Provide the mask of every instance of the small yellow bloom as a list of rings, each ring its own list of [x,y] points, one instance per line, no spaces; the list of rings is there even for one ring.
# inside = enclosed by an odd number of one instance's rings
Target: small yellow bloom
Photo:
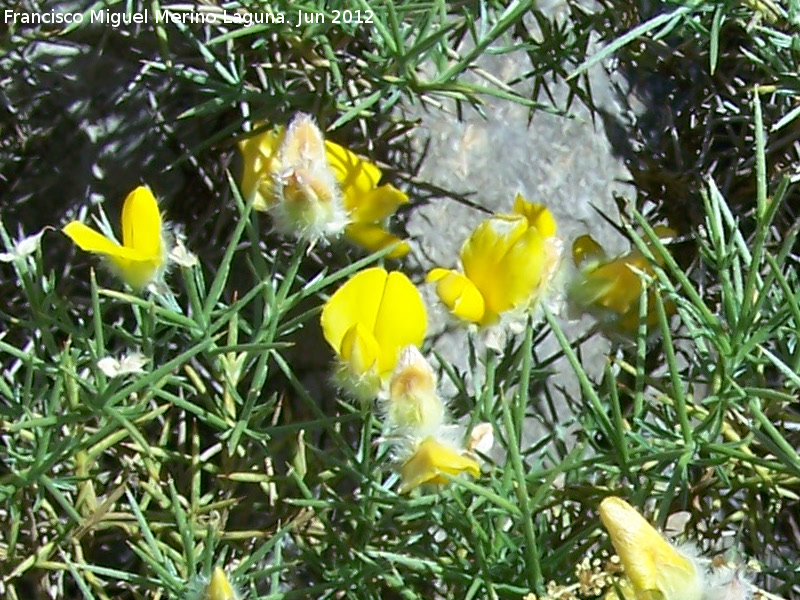
[[[118,275],[133,288],[141,289],[156,279],[164,269],[166,256],[165,245],[163,240],[162,221],[157,202],[149,188],[141,185],[131,192],[124,202],[121,219],[123,244],[120,244],[78,221],[69,222],[62,230],[82,250],[99,254],[105,257]]]
[[[398,434],[418,438],[423,438],[436,432],[444,425],[446,417],[445,406],[437,392],[435,375],[428,362],[415,346],[407,346],[402,352],[390,381],[388,399],[385,403],[385,423],[388,429]]]
[[[347,238],[371,251],[376,251],[393,245],[397,246],[387,255],[392,258],[402,257],[410,250],[408,244],[385,230],[380,223],[396,211],[399,205],[408,202],[407,195],[389,184],[378,186],[383,174],[377,166],[360,158],[346,148],[327,140],[321,145],[322,135],[307,115],[298,115],[287,129],[277,128],[241,141],[239,145],[245,163],[241,186],[245,198],[253,199],[255,210],[275,210],[278,229],[291,231],[299,221],[301,231],[316,232],[322,223],[321,237],[338,234],[344,226]],[[287,196],[296,202],[303,199],[312,200],[292,210],[282,207]],[[295,151],[301,145],[291,139],[294,131],[304,133],[298,137],[308,139],[304,152]],[[319,199],[331,199],[330,204],[321,203]],[[318,223],[314,228],[309,228],[308,222]],[[312,127],[316,133],[311,135]]]
[[[405,462],[400,469],[402,481],[399,493],[405,493],[423,484],[446,484],[449,480],[444,474],[456,476],[464,472],[474,477],[480,476],[480,467],[478,462],[466,456],[453,447],[444,444],[429,436],[416,445],[414,452]]]
[[[668,542],[628,503],[617,497],[608,497],[600,503],[600,513],[601,519],[620,558],[636,600],[647,600],[659,598],[663,600],[701,600],[704,592],[703,574],[693,558],[678,550]],[[623,585],[623,595],[628,599],[627,586]]]
[[[378,185],[382,177],[382,173],[376,165],[362,159],[346,148],[326,140],[326,152],[328,161],[341,187],[344,197],[344,205],[352,221],[345,230],[346,237],[372,252],[397,244],[395,248],[387,255],[391,258],[400,258],[409,252],[409,245],[383,228],[380,224],[396,211],[399,206],[408,202],[408,196],[390,184]]]
[[[639,307],[641,296],[645,283],[639,273],[655,276],[649,261],[636,249],[623,256],[609,259],[597,242],[587,234],[578,238],[573,245],[573,259],[580,272],[568,291],[571,300],[581,309],[591,313],[604,325],[627,336],[636,335],[639,323]],[[652,328],[657,325],[658,319],[655,309],[655,291],[649,290],[648,297],[647,327]],[[664,227],[657,227],[656,231],[660,238],[673,237],[674,231]],[[673,314],[675,310],[674,304],[669,302],[664,306],[668,314]]]
[[[269,130],[254,136],[240,140],[238,144],[243,160],[243,171],[240,186],[245,200],[253,201],[254,210],[267,211],[277,202],[275,195],[274,180],[282,170],[278,157],[285,131],[284,127]]]
[[[336,354],[342,366],[340,373],[343,383],[358,397],[365,400],[374,398],[390,376],[397,363],[400,350],[408,345],[421,346],[427,327],[427,319],[425,307],[419,292],[407,277],[400,272],[389,272],[381,268],[372,268],[357,273],[336,291],[326,303],[321,314],[321,324],[325,338]]]
[[[205,596],[205,600],[237,600],[238,597],[228,580],[222,568],[218,566],[215,567],[208,585]]]
[[[463,274],[453,270],[436,268],[428,272],[427,281],[436,283],[437,295],[453,314],[463,320],[483,326],[496,323],[502,314],[513,310],[530,308],[539,300],[552,280],[560,260],[560,243],[555,236],[556,225],[551,213],[546,207],[528,202],[519,194],[515,198],[514,214],[497,214],[479,224],[461,248],[461,259]]]

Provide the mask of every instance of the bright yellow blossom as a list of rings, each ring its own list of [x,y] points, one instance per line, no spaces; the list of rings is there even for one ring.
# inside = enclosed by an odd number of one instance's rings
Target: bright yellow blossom
[[[205,600],[237,600],[238,597],[228,580],[222,568],[217,565],[213,572],[206,591]]]
[[[321,314],[321,321],[324,337],[336,353],[342,367],[339,374],[343,383],[358,397],[365,400],[374,398],[390,377],[398,359],[401,349],[409,345],[419,346],[424,338],[427,326],[426,310],[419,292],[407,277],[400,272],[388,272],[382,268],[372,268],[357,273],[336,291],[326,303]]]
[[[625,600],[701,600],[704,593],[704,583],[703,574],[694,557],[678,550],[668,542],[628,503],[617,497],[607,497],[600,504],[601,519],[621,560],[627,580],[620,586]],[[612,592],[606,597],[610,600],[618,595]]]
[[[437,294],[451,312],[462,320],[484,326],[496,323],[502,314],[513,310],[530,308],[539,300],[552,280],[560,259],[560,243],[555,236],[556,224],[550,211],[545,206],[527,202],[519,193],[516,198],[513,214],[496,214],[480,223],[463,245],[460,256],[464,273],[437,267],[428,273],[427,281],[436,283]]]
[[[581,309],[591,313],[604,325],[627,336],[634,336],[638,329],[640,300],[645,283],[639,273],[654,276],[654,272],[648,260],[637,248],[625,255],[610,259],[595,240],[587,235],[578,238],[573,245],[573,259],[580,272],[568,291],[571,300]],[[647,295],[647,326],[650,330],[658,324],[658,318],[655,309],[655,293],[651,288]],[[656,233],[661,238],[673,237],[674,232],[667,227],[656,227]],[[673,314],[675,309],[673,303],[666,303],[665,307],[668,314]]]
[[[243,161],[243,170],[240,185],[245,200],[253,202],[254,209],[260,211],[268,211],[277,201],[275,194],[275,179],[282,170],[278,158],[278,154],[285,132],[285,128],[281,127],[267,130],[257,135],[242,139],[238,143]]]
[[[151,191],[146,186],[139,186],[128,195],[123,205],[121,220],[123,244],[120,244],[101,233],[78,221],[69,222],[62,230],[77,246],[83,250],[104,256],[117,274],[132,287],[138,290],[143,288],[158,277],[164,269],[167,254],[163,240],[162,221],[157,202]]]
[[[326,140],[323,148],[314,144],[315,152],[305,152],[305,156],[314,158],[305,162],[313,165],[313,169],[305,169],[319,174],[328,173],[333,176],[337,193],[335,206],[337,210],[328,215],[318,212],[314,213],[323,224],[328,218],[335,228],[344,227],[345,235],[354,242],[371,251],[376,251],[390,246],[397,245],[387,256],[397,258],[409,253],[409,245],[385,230],[380,224],[398,209],[400,204],[408,202],[408,196],[390,184],[378,186],[383,174],[376,165],[360,158],[348,149]],[[309,117],[300,114],[287,129],[279,127],[238,142],[245,162],[241,185],[245,198],[253,200],[255,210],[277,210],[279,223],[288,221],[291,226],[291,219],[279,219],[285,208],[281,207],[285,200],[279,183],[291,169],[284,148],[294,146],[286,142],[296,120],[305,118],[301,123],[312,123]],[[316,180],[328,182],[325,186],[305,186],[311,188],[331,188],[326,174]],[[309,197],[335,197],[332,193],[320,194],[304,194]],[[310,220],[302,215],[300,222]]]
[[[391,234],[382,227],[381,223],[396,211],[399,206],[408,202],[408,196],[390,184],[378,185],[382,177],[382,173],[376,165],[362,159],[348,149],[330,141],[326,141],[326,153],[328,161],[341,187],[344,197],[344,205],[349,214],[351,222],[345,229],[345,234],[349,239],[372,252],[396,245],[387,255],[391,258],[399,258],[407,254],[410,250],[408,243]]]
[[[402,481],[399,493],[405,493],[423,484],[446,484],[450,480],[443,474],[454,475],[465,473],[477,478],[480,474],[480,466],[477,461],[467,456],[455,448],[436,440],[434,437],[428,437],[417,444],[411,456],[403,464],[400,469]]]

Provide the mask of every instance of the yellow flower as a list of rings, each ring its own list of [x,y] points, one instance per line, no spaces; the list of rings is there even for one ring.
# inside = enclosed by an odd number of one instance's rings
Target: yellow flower
[[[237,595],[233,589],[221,567],[215,567],[208,585],[205,596],[205,600],[237,600]]]
[[[580,272],[568,291],[571,300],[580,308],[594,315],[602,324],[627,336],[636,335],[639,323],[639,307],[642,291],[645,284],[639,273],[655,276],[649,261],[636,249],[623,256],[609,259],[597,242],[587,234],[578,238],[573,245],[573,259]],[[647,327],[652,328],[657,325],[658,319],[655,309],[655,292],[651,289],[648,293]],[[666,227],[656,227],[656,233],[661,238],[673,237],[674,232]],[[669,302],[664,305],[668,315],[676,311],[674,305]]]
[[[622,584],[624,598],[629,599],[628,591],[632,587],[635,600],[648,600],[658,598],[665,600],[701,600],[704,592],[703,574],[692,557],[678,550],[668,542],[628,503],[617,497],[607,497],[600,504],[601,519],[620,558],[630,585]]]
[[[345,230],[345,235],[353,241],[372,252],[397,244],[395,248],[387,255],[391,258],[400,258],[409,252],[408,243],[389,233],[381,226],[382,222],[395,212],[400,205],[408,202],[408,196],[390,184],[378,186],[383,174],[376,165],[362,159],[346,148],[326,140],[326,153],[328,161],[341,187],[344,197],[344,205],[352,221]]]
[[[513,310],[530,308],[536,303],[552,280],[560,259],[559,242],[555,236],[556,225],[551,213],[546,207],[528,202],[519,194],[515,198],[514,214],[497,214],[479,224],[461,248],[462,273],[452,270],[437,267],[429,272],[427,281],[436,283],[437,294],[452,313],[463,320],[483,326],[496,323],[502,314]]]
[[[123,280],[135,289],[143,288],[159,276],[165,265],[166,252],[164,246],[161,217],[156,199],[147,187],[139,186],[128,195],[123,205],[121,221],[123,243],[120,244],[78,221],[69,222],[62,230],[82,250],[99,254],[105,257],[113,268]]]
[[[388,398],[384,404],[385,416],[385,423],[388,429],[396,434],[420,438],[433,434],[444,425],[446,417],[445,406],[437,392],[435,375],[428,362],[414,345],[403,349],[390,381]]]
[[[395,367],[400,350],[409,345],[419,346],[423,341],[427,326],[426,310],[418,290],[404,274],[395,271],[388,273],[382,268],[371,268],[356,274],[336,291],[326,303],[321,314],[321,321],[324,337],[336,354],[341,364],[340,375],[343,383],[358,397],[365,400],[374,398]]]
[[[276,202],[274,186],[274,180],[282,170],[278,158],[278,153],[286,130],[282,127],[276,129],[268,130],[257,135],[240,140],[238,144],[243,160],[243,171],[240,186],[245,200],[252,200],[254,209],[261,211],[268,211]]]
[[[423,484],[446,484],[449,480],[444,474],[456,476],[464,472],[478,478],[480,474],[480,467],[478,462],[455,449],[438,441],[432,437],[428,437],[417,445],[412,455],[404,463],[400,469],[402,481],[399,493],[405,493]]]
[[[307,145],[314,150],[302,153],[313,168],[304,167],[300,169],[300,179],[310,180],[307,173],[317,173],[317,178],[304,186],[289,179],[290,189],[295,188],[294,198],[337,198],[329,206],[336,210],[329,214],[322,212],[316,202],[308,202],[309,207],[316,207],[316,213],[307,209],[298,215],[281,208],[286,196],[279,183],[292,173],[292,151],[298,145],[291,143],[293,128],[310,131],[312,126],[322,141],[322,135],[307,115],[297,115],[288,129],[278,128],[238,142],[243,156],[244,168],[241,184],[243,196],[254,201],[254,209],[263,211],[276,210],[278,228],[292,230],[294,220],[305,222],[319,220],[337,233],[344,227],[346,237],[373,252],[393,245],[397,245],[387,256],[397,258],[409,253],[409,245],[385,230],[380,224],[402,204],[408,202],[407,195],[389,184],[378,186],[382,173],[376,165],[360,158],[349,150],[330,141],[324,141],[324,147],[319,146],[316,134],[313,143]],[[313,193],[315,189],[328,191],[320,194]],[[331,192],[330,187],[336,188],[336,195]]]

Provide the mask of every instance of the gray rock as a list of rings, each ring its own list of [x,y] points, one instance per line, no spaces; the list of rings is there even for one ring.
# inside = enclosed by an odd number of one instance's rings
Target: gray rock
[[[466,107],[460,121],[455,101],[443,100],[442,110],[426,110],[418,105],[406,106],[404,116],[420,120],[412,143],[418,153],[426,152],[418,178],[457,194],[468,194],[475,207],[449,197],[435,198],[412,212],[407,229],[417,244],[412,260],[423,273],[435,266],[457,267],[460,247],[475,226],[491,212],[510,212],[515,194],[520,191],[527,199],[548,205],[558,223],[559,236],[564,240],[564,283],[570,277],[570,248],[575,238],[588,232],[612,252],[625,250],[626,241],[598,215],[598,210],[613,220],[619,217],[614,195],[631,195],[632,191],[623,181],[630,179],[621,158],[615,157],[600,119],[593,120],[589,110],[575,100],[568,117],[539,110],[530,115],[525,105],[488,97],[481,113]],[[467,371],[466,330],[456,326],[429,286],[425,286],[435,350],[448,362]],[[561,358],[552,367],[555,373],[548,383],[558,402],[559,422],[569,421],[570,415],[563,394],[580,395],[579,383],[565,359]],[[504,82],[523,74],[529,58],[521,51],[499,56],[486,54],[477,61],[478,66]],[[619,114],[613,82],[601,65],[590,71],[593,95],[598,107],[612,114]],[[595,336],[582,345],[584,368],[595,378],[601,376],[611,344],[602,336]],[[562,317],[561,323],[572,341],[585,333],[592,323],[588,317],[575,322]],[[549,428],[532,419],[526,429],[523,448],[534,442]],[[540,360],[560,351],[557,341],[551,334],[536,349]],[[559,104],[567,99],[568,86],[561,80],[550,91]],[[532,95],[532,84],[526,82],[513,88],[522,95]]]

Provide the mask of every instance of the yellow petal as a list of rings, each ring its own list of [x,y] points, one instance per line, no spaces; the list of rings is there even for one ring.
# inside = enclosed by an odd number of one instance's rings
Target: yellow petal
[[[480,324],[486,324],[486,309],[484,299],[477,287],[464,275],[451,270],[436,268],[429,272],[426,281],[430,283],[435,281],[437,294],[441,300],[455,316],[469,322]]]
[[[130,260],[111,256],[110,260],[116,274],[133,288],[137,290],[143,289],[156,278],[162,267],[162,262],[153,260],[144,261],[138,260]]]
[[[119,276],[135,289],[141,289],[153,280],[164,265],[165,258],[163,249],[161,217],[156,200],[147,187],[140,186],[128,195],[123,206],[122,217],[123,245],[118,244],[104,235],[75,220],[62,229],[81,249],[105,256]]]
[[[269,130],[254,136],[239,141],[238,145],[242,156],[243,168],[240,186],[245,201],[253,200],[255,209],[265,211],[275,203],[274,186],[274,178],[282,171],[278,157],[278,152],[283,139],[284,127]]]
[[[343,337],[339,354],[344,361],[355,375],[360,376],[367,374],[376,368],[380,352],[380,348],[373,334],[362,323],[355,323],[348,330]]]
[[[64,226],[63,231],[82,250],[100,254],[107,258],[118,275],[132,287],[138,290],[144,287],[153,280],[163,261],[160,257],[156,259],[143,258],[140,252],[120,245],[82,223],[74,221]]]
[[[658,597],[654,594],[661,594],[664,600],[701,600],[703,593],[703,577],[692,559],[676,549],[668,542],[628,503],[618,497],[610,497],[603,500],[600,505],[600,516],[624,567],[638,598]]]
[[[619,333],[630,336],[637,332],[639,323],[639,309],[641,294],[645,284],[639,273],[654,275],[652,268],[647,260],[636,250],[627,255],[600,263],[586,263],[569,288],[569,296],[574,303],[595,316],[604,325]],[[655,308],[655,291],[651,289],[648,293],[647,324],[648,328],[654,327],[658,320]],[[674,314],[676,308],[672,302],[666,302],[665,307],[667,314]]]
[[[403,273],[395,271],[388,274],[379,309],[374,326],[375,337],[381,349],[381,353],[378,364],[378,371],[381,376],[388,376],[396,365],[400,350],[408,345],[421,346],[427,329],[427,316],[425,306],[419,291]]]
[[[629,336],[637,332],[639,324],[639,307],[642,291],[645,285],[640,272],[654,277],[654,271],[649,261],[636,249],[622,256],[608,259],[599,244],[589,236],[585,235],[577,238],[573,246],[573,258],[580,271],[569,289],[569,296],[575,304],[597,317],[601,323],[614,331]],[[646,323],[648,328],[654,328],[658,321],[655,306],[655,290],[650,290],[646,293],[648,298]],[[662,239],[673,237],[676,233],[668,227],[657,225],[654,229],[658,237]],[[675,313],[675,305],[671,302],[665,302],[665,309],[668,315]]]
[[[160,211],[156,200],[151,191],[145,186],[139,186],[128,195],[123,205],[121,222],[122,228],[123,245],[140,253],[144,260],[163,259],[162,240],[162,225]]]
[[[546,206],[527,201],[522,195],[518,193],[515,198],[513,212],[525,217],[531,227],[535,227],[543,237],[551,237],[556,234],[557,226],[556,222],[552,214]]]
[[[628,258],[616,259],[599,265],[579,274],[573,295],[578,303],[585,305],[595,305],[622,315],[638,305],[643,285],[642,281],[639,276],[631,267],[646,272],[650,270],[647,263],[641,256],[634,259]]]
[[[141,186],[130,193],[123,204],[122,219],[123,245],[128,249],[135,251],[138,256],[132,259],[117,255],[109,255],[110,259],[118,273],[128,284],[137,289],[143,288],[154,279],[164,264],[165,256],[163,249],[161,217],[156,199],[147,187]]]
[[[206,591],[205,600],[236,600],[237,597],[224,572],[218,565],[213,572]]]
[[[325,141],[325,148],[327,161],[344,191],[352,190],[355,194],[368,192],[376,188],[382,176],[380,169],[372,163],[362,159],[348,149],[333,142]],[[348,209],[353,210],[355,206],[347,206]]]
[[[546,267],[545,240],[536,228],[529,227],[527,219],[519,215],[496,215],[481,223],[465,243],[460,254],[465,274],[479,291],[485,302],[487,314],[499,314],[530,302],[541,282]]]
[[[359,191],[352,187],[343,188],[345,206],[349,210],[354,221],[365,223],[373,223],[382,221],[394,213],[400,205],[408,202],[408,195],[388,183],[384,185],[367,191]]]
[[[338,355],[342,344],[342,340],[350,328],[357,323],[364,325],[369,331],[373,330],[388,273],[384,269],[377,267],[359,272],[352,277],[335,292],[325,304],[321,314],[321,323],[325,339]]]
[[[381,377],[388,377],[395,366],[400,349],[408,345],[421,345],[427,325],[425,307],[419,292],[406,276],[399,272],[387,273],[383,268],[371,268],[358,273],[338,289],[325,304],[320,318],[325,339],[337,353],[341,353],[342,341],[354,325],[359,324],[366,331],[371,333],[378,345],[379,351],[377,370]]]
[[[396,211],[399,205],[408,202],[408,196],[393,186],[388,184],[378,187],[382,174],[376,165],[359,157],[348,149],[332,142],[326,141],[326,153],[329,164],[340,184],[344,197],[344,205],[354,222],[373,223],[384,219]]]
[[[453,448],[436,441],[433,437],[428,437],[418,445],[414,453],[402,466],[400,470],[402,479],[400,493],[404,493],[423,484],[446,484],[449,480],[442,474],[455,475],[466,473],[477,478],[480,474],[480,466],[475,460],[463,455]]]
[[[409,244],[398,237],[391,234],[377,224],[369,223],[360,223],[356,222],[348,225],[345,230],[345,234],[350,240],[372,252],[375,252],[396,244],[398,245],[386,255],[389,258],[396,259],[405,256],[410,250]]]
[[[62,230],[81,250],[106,255],[120,255],[129,258],[133,258],[137,256],[136,252],[124,248],[116,242],[82,223],[78,221],[72,221],[65,226]]]
[[[344,335],[338,354],[340,363],[334,378],[351,394],[356,398],[364,402],[370,402],[377,397],[381,389],[382,381],[377,370],[377,364],[380,353],[380,349],[372,333],[359,323],[355,323]]]
[[[590,235],[584,235],[577,238],[573,244],[572,251],[573,261],[576,267],[580,268],[586,264],[601,262],[606,260],[606,255],[601,246]]]

